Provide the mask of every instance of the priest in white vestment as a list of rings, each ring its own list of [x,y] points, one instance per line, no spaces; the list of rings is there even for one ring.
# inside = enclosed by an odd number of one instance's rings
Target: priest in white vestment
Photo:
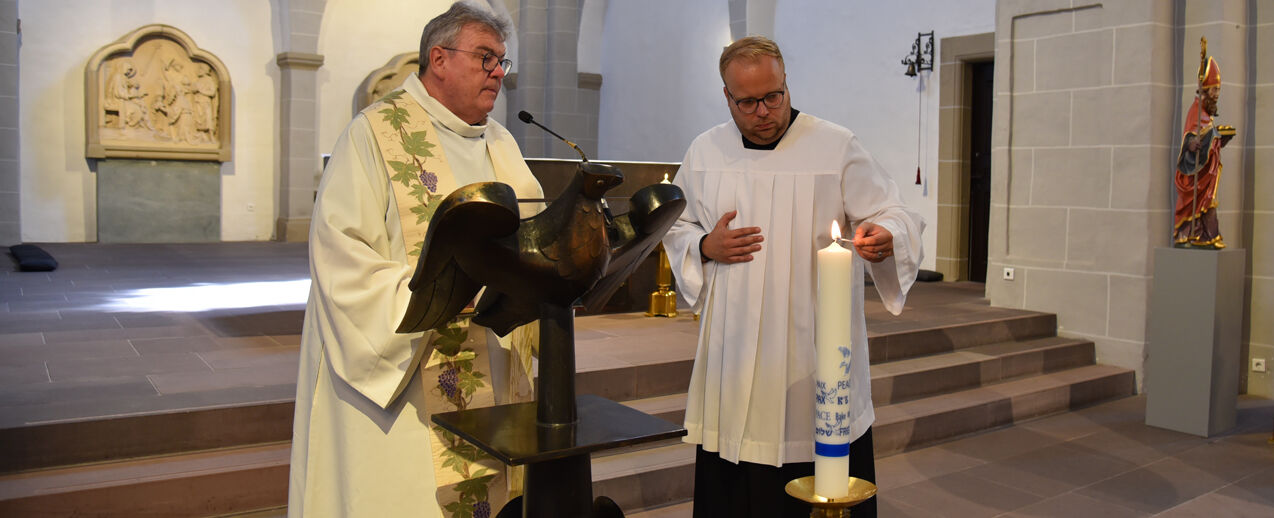
[[[490,332],[477,328],[451,327],[453,333],[395,334],[410,297],[409,285],[433,208],[448,192],[473,182],[500,181],[511,185],[520,198],[544,197],[507,129],[488,118],[510,62],[504,59],[509,22],[481,8],[459,2],[426,26],[421,43],[421,72],[354,118],[337,143],[320,184],[310,231],[311,290],[303,328],[289,489],[289,516],[382,517],[493,516],[507,498],[500,464],[472,462],[448,448],[460,444],[454,436],[445,437],[430,427],[429,414],[471,406],[489,405],[518,391],[529,398],[529,386],[511,387],[510,372],[529,372],[530,359],[484,343]],[[455,340],[453,356],[439,353],[445,340]],[[522,216],[531,216],[539,206],[529,206]]]
[[[719,60],[725,95],[733,120],[709,129],[692,141],[674,181],[686,194],[688,206],[663,241],[681,292],[701,316],[701,329],[685,413],[686,441],[699,445],[696,466],[694,517],[808,516],[809,507],[782,493],[786,481],[813,473],[814,440],[816,251],[830,245],[832,221],[851,229],[856,253],[851,286],[854,312],[843,316],[852,323],[850,475],[875,481],[870,428],[874,422],[863,301],[863,274],[867,267],[887,310],[898,315],[921,262],[922,218],[901,203],[897,186],[849,130],[791,108],[782,55],[772,40],[749,36],[728,46]],[[852,509],[855,517],[876,515],[874,498]]]

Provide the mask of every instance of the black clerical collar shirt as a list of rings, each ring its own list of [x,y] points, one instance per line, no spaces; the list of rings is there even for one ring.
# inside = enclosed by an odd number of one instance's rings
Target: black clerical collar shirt
[[[782,139],[786,134],[786,129],[784,134],[779,136],[779,138],[768,144],[757,144],[749,140],[745,137],[741,137],[742,141],[743,147],[747,149],[762,150],[774,150]],[[788,129],[789,130],[800,112],[792,107]]]

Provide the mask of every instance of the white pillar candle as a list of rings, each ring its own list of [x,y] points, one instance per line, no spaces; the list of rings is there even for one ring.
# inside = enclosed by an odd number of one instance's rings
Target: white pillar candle
[[[849,375],[851,336],[853,253],[839,244],[840,233],[838,224],[833,221],[831,245],[817,252],[817,275],[816,346],[817,352],[815,434],[815,494],[828,498],[848,497],[850,424],[850,400]]]

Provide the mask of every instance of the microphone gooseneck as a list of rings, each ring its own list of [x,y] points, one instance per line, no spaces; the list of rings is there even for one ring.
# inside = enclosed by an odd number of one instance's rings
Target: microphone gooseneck
[[[583,163],[588,163],[589,161],[584,152],[574,143],[535,121],[530,113],[524,110],[518,112],[518,117],[522,122],[535,125],[569,145],[573,149],[580,155]],[[601,198],[600,203],[602,212],[606,222],[606,229],[608,237],[612,243],[618,241],[618,230],[614,224],[614,217],[605,198]]]
[[[535,125],[564,142],[577,152],[580,155],[583,162],[587,162],[589,161],[584,152],[574,143],[558,134],[550,129],[535,121],[530,113],[524,110],[523,110],[518,113],[518,117],[522,122]]]

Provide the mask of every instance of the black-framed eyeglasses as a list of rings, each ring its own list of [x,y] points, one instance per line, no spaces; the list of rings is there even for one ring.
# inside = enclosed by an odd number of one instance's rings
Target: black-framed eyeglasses
[[[740,111],[745,114],[753,114],[762,102],[767,108],[772,110],[780,107],[782,103],[785,92],[785,90],[778,90],[771,92],[760,98],[755,98],[735,99],[732,93],[727,88],[727,92]]]
[[[494,71],[497,65],[500,65],[506,73],[511,70],[512,60],[505,58],[501,58],[489,52],[478,52],[439,46],[446,50],[466,53],[475,55],[480,57],[482,61],[482,67],[485,71],[490,72]]]

